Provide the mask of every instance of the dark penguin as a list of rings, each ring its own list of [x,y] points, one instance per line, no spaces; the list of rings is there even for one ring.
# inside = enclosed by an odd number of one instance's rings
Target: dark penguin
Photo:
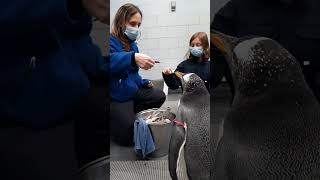
[[[183,94],[180,100],[177,113],[177,116],[173,126],[172,135],[169,148],[169,168],[170,174],[173,180],[181,179],[178,175],[182,171],[190,180],[209,180],[210,176],[211,163],[210,144],[210,96],[203,81],[195,74],[191,73],[184,75],[182,78]],[[182,170],[180,170],[176,167],[182,167]]]
[[[228,179],[232,180],[241,179],[251,180],[268,179],[320,179],[320,107],[311,91],[305,81],[298,61],[285,49],[274,40],[262,37],[248,37],[237,39],[215,31],[211,31],[211,42],[219,49],[223,52],[231,70],[236,90],[235,97],[232,106],[225,119],[223,136],[219,143],[216,155],[215,171],[213,179],[224,180]]]

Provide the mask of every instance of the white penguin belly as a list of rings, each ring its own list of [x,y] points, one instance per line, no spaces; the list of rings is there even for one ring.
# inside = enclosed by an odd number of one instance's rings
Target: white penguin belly
[[[185,136],[184,141],[179,150],[179,155],[177,161],[177,166],[176,173],[178,177],[179,180],[189,180],[187,173],[186,162],[184,156],[184,150],[186,139],[186,134],[188,133],[185,133]]]

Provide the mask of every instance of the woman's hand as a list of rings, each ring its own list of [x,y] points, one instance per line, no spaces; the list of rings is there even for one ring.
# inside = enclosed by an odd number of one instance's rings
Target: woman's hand
[[[140,53],[135,53],[135,61],[138,66],[142,69],[147,70],[151,69],[154,65],[155,64],[155,60],[153,59],[147,55]]]
[[[169,67],[165,67],[167,68],[164,68],[162,72],[164,73],[162,74],[169,75],[173,73],[173,70]]]

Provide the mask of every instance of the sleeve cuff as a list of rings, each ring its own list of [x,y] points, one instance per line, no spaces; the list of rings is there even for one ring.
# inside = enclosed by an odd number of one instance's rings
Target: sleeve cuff
[[[139,68],[138,67],[135,61],[135,52],[133,52],[131,56],[131,64],[132,68],[137,69],[135,68]]]

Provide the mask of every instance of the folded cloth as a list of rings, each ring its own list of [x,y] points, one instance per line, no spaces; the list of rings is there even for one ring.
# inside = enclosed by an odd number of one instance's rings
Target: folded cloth
[[[152,135],[148,126],[148,125],[144,119],[140,118],[139,117],[136,121],[135,119],[134,128],[134,139],[133,139],[135,146],[134,144],[134,149],[136,153],[140,158],[145,159],[146,156],[151,153],[155,150],[155,147]]]

